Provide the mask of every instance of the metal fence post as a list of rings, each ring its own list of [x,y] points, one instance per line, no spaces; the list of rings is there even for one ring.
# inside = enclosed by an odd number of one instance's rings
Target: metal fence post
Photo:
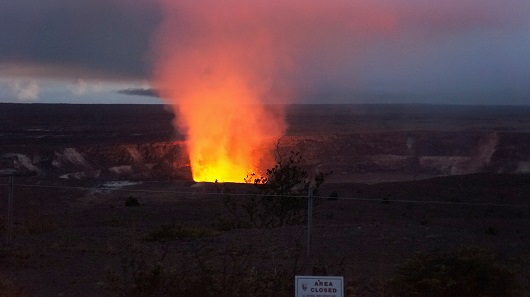
[[[308,191],[308,199],[307,220],[307,255],[308,259],[310,257],[311,233],[313,214],[313,189],[311,186]]]
[[[8,196],[7,215],[7,225],[6,242],[7,246],[11,246],[13,233],[13,208],[14,178],[13,176],[9,176]]]

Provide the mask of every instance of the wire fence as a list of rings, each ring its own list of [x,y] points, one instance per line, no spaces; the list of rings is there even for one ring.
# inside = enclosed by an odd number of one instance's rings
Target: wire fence
[[[284,214],[280,221],[270,224],[277,226],[306,224],[308,256],[311,237],[310,232],[314,225],[321,226],[338,221],[342,225],[347,226],[354,222],[360,222],[364,219],[372,219],[379,216],[382,220],[394,217],[396,212],[400,212],[402,221],[406,221],[411,216],[415,216],[420,223],[427,224],[430,217],[435,220],[449,217],[460,216],[464,219],[469,217],[469,209],[479,212],[486,210],[490,212],[494,209],[504,212],[513,212],[515,218],[530,208],[529,204],[428,200],[430,199],[393,199],[383,195],[383,198],[371,198],[344,196],[322,196],[310,194],[282,195],[273,195],[248,191],[248,187],[235,190],[222,184],[197,184],[176,189],[165,186],[160,188],[154,187],[144,188],[140,185],[122,188],[115,185],[102,184],[94,186],[51,185],[16,182],[13,177],[0,181],[0,189],[3,188],[2,209],[0,217],[4,216],[1,226],[4,232],[6,245],[11,245],[13,238],[15,221],[25,210],[30,209],[34,212],[49,213],[60,212],[60,208],[75,205],[79,208],[91,203],[95,206],[105,201],[114,208],[119,204],[113,199],[124,195],[137,200],[134,196],[139,196],[144,204],[165,204],[166,210],[171,208],[170,201],[179,201],[177,205],[182,206],[185,200],[195,201],[195,205],[187,206],[195,210],[202,209],[206,222],[222,221],[226,223],[257,227],[270,227],[256,216],[264,216],[264,212],[282,211],[296,213],[296,218],[288,218],[289,214]],[[268,210],[259,209],[260,205],[255,200],[258,196],[262,204],[268,201],[299,201],[291,205],[270,205]],[[355,215],[340,216],[340,211],[336,209],[335,205],[349,206]],[[209,213],[203,210],[213,208],[218,210],[216,214],[208,217]],[[15,197],[21,197],[23,202],[19,206]],[[414,204],[424,211],[414,210]],[[152,209],[154,215],[161,209]],[[293,211],[286,208],[297,208]],[[236,222],[225,222],[230,219]],[[323,202],[327,202],[324,206],[320,206]],[[233,226],[229,228],[236,228],[242,226]],[[287,209],[274,210],[282,207]],[[166,217],[172,217],[169,212]],[[393,211],[393,214],[384,213]]]
[[[74,254],[74,266],[90,255],[98,259],[95,263],[78,268],[84,275],[94,275],[95,281],[104,279],[103,266],[109,266],[119,270],[121,257],[133,257],[133,247],[141,246],[146,257],[174,257],[172,264],[187,258],[195,265],[221,265],[227,259],[242,266],[250,257],[256,267],[267,267],[276,271],[287,269],[300,274],[327,275],[344,275],[347,282],[362,282],[370,285],[359,290],[377,291],[380,285],[392,275],[398,266],[418,252],[455,248],[461,246],[479,246],[512,257],[525,254],[526,247],[530,246],[530,205],[522,203],[499,203],[490,199],[484,202],[435,200],[428,197],[409,199],[394,198],[383,193],[378,197],[354,197],[353,192],[335,185],[325,185],[314,195],[263,195],[251,185],[226,184],[162,183],[143,183],[121,188],[102,183],[86,185],[80,183],[40,184],[31,179],[15,178],[11,187],[8,179],[0,180],[0,223],[5,243],[13,250],[45,255]],[[8,199],[11,194],[12,199],[10,220]],[[283,205],[278,201],[290,201],[295,203]],[[331,192],[338,195],[325,195]]]
[[[197,191],[160,190],[136,189],[111,188],[103,186],[90,187],[82,186],[66,186],[50,185],[22,184],[14,183],[13,186],[23,188],[50,189],[76,190],[93,191],[105,191],[135,193],[158,194],[171,194],[183,197],[188,197],[191,195],[196,195]],[[412,203],[417,204],[445,205],[464,206],[491,207],[524,208],[530,208],[530,204],[514,204],[492,203],[461,202],[425,200],[397,199],[385,198],[384,201],[388,203],[404,203],[408,204]],[[321,196],[315,195],[314,198],[317,199],[362,201],[379,203],[383,200],[379,199],[358,197],[337,197]],[[302,195],[286,195],[264,194],[260,194],[260,196],[282,198],[296,198],[302,199],[307,198],[310,194]],[[206,196],[223,197],[227,195],[227,193],[219,192],[202,192],[201,195]],[[230,196],[248,197],[249,193],[230,193]],[[0,183],[0,186],[9,187],[11,184],[7,183]]]

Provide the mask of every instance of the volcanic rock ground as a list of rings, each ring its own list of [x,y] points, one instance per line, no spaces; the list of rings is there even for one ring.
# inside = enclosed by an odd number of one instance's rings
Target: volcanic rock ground
[[[328,274],[343,275],[356,296],[380,296],[384,282],[394,274],[398,266],[417,253],[453,249],[463,246],[479,247],[494,252],[502,262],[513,266],[521,283],[530,284],[530,162],[530,108],[453,106],[291,106],[286,114],[290,127],[281,144],[283,148],[295,148],[303,152],[308,170],[335,170],[318,194],[325,198],[335,191],[339,199],[323,199],[316,209],[309,257],[306,257],[306,229],[305,225],[268,229],[236,229],[220,231],[201,239],[182,239],[161,243],[144,240],[152,230],[169,223],[174,223],[218,229],[221,219],[231,217],[223,203],[227,195],[239,199],[247,199],[251,188],[235,184],[196,184],[190,181],[181,135],[174,133],[171,123],[173,116],[161,106],[107,105],[34,105],[0,104],[0,151],[3,168],[12,167],[35,175],[15,178],[14,195],[14,236],[11,247],[4,243],[0,255],[0,276],[23,288],[28,296],[103,296],[110,293],[104,289],[107,272],[121,272],[121,259],[131,257],[131,251],[139,249],[154,256],[164,245],[173,259],[182,256],[182,251],[205,246],[210,260],[221,263],[226,257],[251,248],[256,266],[293,267],[293,255],[299,252],[301,274],[311,274],[317,266]],[[0,220],[4,236],[6,232],[7,178],[0,180]],[[135,207],[125,207],[127,197],[135,197],[142,205]]]

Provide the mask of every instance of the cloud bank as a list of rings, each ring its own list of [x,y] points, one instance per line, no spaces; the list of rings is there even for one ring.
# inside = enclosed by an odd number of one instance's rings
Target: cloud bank
[[[0,0],[0,76],[34,79],[39,77],[95,79],[109,80],[146,79],[151,75],[152,52],[150,46],[156,31],[169,9],[175,10],[173,22],[178,23],[171,38],[177,47],[191,46],[188,41],[202,35],[201,18],[186,10],[187,5],[196,5],[220,12],[218,21],[223,22],[232,15],[243,25],[228,32],[235,40],[249,37],[245,35],[257,27],[270,33],[274,58],[273,64],[282,64],[284,69],[274,74],[270,84],[279,91],[287,85],[295,87],[297,92],[369,90],[367,91],[423,91],[502,90],[519,93],[527,91],[530,80],[530,2],[521,0],[502,1],[492,0],[433,1],[407,0],[337,0],[325,2],[319,1],[230,1],[219,3],[207,0],[190,1],[174,0],[170,7],[160,5],[161,1],[133,0],[104,0],[82,1],[52,0]]]
[[[78,76],[85,76],[111,78],[137,78],[146,76],[145,55],[148,50],[151,33],[157,25],[160,19],[157,5],[145,5],[138,1],[97,0],[85,1],[51,0],[27,0],[13,1],[1,0],[0,5],[0,64],[12,64],[11,71],[17,70],[14,65],[24,68],[26,72],[38,72],[47,76],[67,76],[74,73]]]
[[[23,81],[19,80],[15,80],[10,83],[12,92],[16,99],[23,102],[28,102],[37,101],[39,98],[39,86],[35,80]]]

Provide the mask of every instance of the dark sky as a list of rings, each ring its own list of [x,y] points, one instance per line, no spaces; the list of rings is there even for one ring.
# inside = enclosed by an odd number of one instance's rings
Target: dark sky
[[[0,63],[22,63],[50,65],[78,69],[81,75],[85,72],[101,72],[111,76],[137,78],[146,76],[145,56],[149,48],[151,35],[160,21],[160,14],[156,6],[128,7],[115,1],[103,0],[78,1],[58,0],[21,0],[13,1],[1,0],[0,5]]]
[[[274,52],[287,52],[290,70],[279,77],[288,76],[297,98],[314,102],[363,102],[373,100],[378,102],[408,103],[530,104],[530,1],[468,0],[429,1],[407,0],[262,1],[256,0],[256,9],[242,1],[228,0],[226,12],[248,11],[250,19],[261,19],[260,10],[272,11],[261,24],[280,45]],[[121,102],[157,102],[150,98],[139,99],[134,96],[114,92],[120,89],[149,88],[152,57],[152,42],[159,27],[169,17],[176,18],[174,31],[177,52],[180,40],[184,45],[201,33],[201,20],[178,12],[167,14],[168,6],[160,3],[172,1],[122,0],[0,0],[0,102],[99,102],[106,94]],[[188,5],[209,5],[210,0],[185,1],[173,0]]]

